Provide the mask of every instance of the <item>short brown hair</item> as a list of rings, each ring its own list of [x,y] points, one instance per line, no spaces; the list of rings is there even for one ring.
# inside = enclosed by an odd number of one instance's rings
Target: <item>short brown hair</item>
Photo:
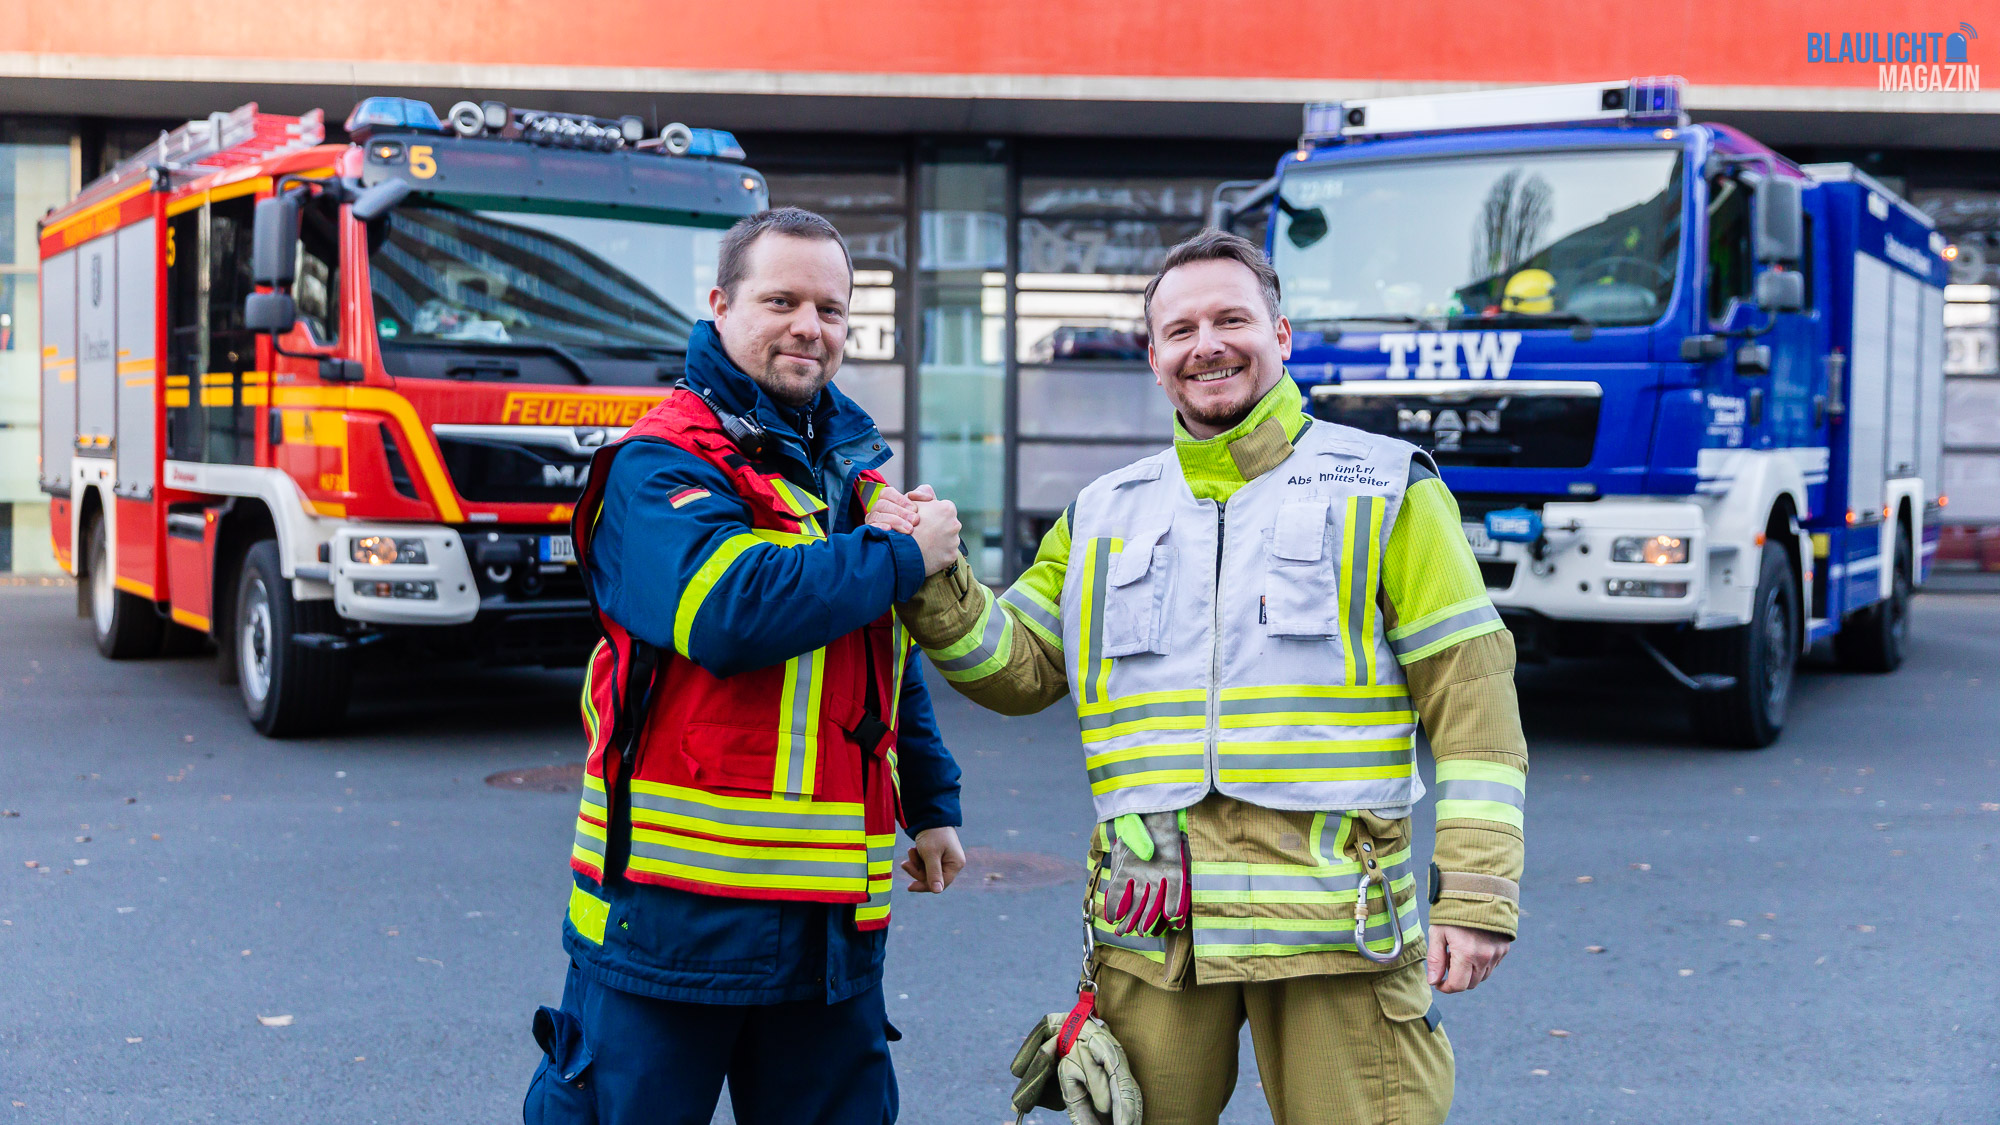
[[[1144,290],[1144,312],[1148,337],[1152,332],[1151,303],[1161,281],[1167,273],[1180,266],[1203,261],[1234,261],[1249,269],[1255,277],[1268,312],[1274,322],[1280,314],[1280,284],[1278,274],[1261,249],[1243,237],[1217,229],[1207,229],[1174,246],[1168,251],[1159,268]]]
[[[718,255],[716,285],[732,299],[745,274],[750,249],[761,236],[772,233],[814,241],[830,241],[839,246],[847,262],[851,283],[853,272],[852,259],[844,240],[832,223],[818,213],[795,207],[782,207],[761,211],[738,220],[721,238]]]

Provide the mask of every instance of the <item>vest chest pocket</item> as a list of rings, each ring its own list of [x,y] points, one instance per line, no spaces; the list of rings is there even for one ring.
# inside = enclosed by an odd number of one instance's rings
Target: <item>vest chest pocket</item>
[[[1341,605],[1337,560],[1329,549],[1329,503],[1324,498],[1290,501],[1281,504],[1271,535],[1262,614],[1268,635],[1317,639],[1338,635]]]
[[[1177,554],[1172,546],[1158,545],[1167,530],[1163,528],[1128,536],[1121,551],[1110,556],[1103,603],[1103,657],[1112,658],[1151,653],[1166,653],[1165,620]]]

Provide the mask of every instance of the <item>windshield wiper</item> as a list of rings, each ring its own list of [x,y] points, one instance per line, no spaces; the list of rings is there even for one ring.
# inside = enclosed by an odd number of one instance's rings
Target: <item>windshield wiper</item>
[[[1505,325],[1530,328],[1570,326],[1572,337],[1578,340],[1589,340],[1594,333],[1596,325],[1592,319],[1577,313],[1566,311],[1553,311],[1548,313],[1501,312],[1490,316],[1478,316],[1468,315],[1452,318],[1452,323],[1458,327]]]
[[[539,341],[451,341],[447,340],[429,341],[390,341],[390,346],[412,347],[436,350],[457,350],[520,354],[544,354],[555,359],[570,372],[577,383],[587,385],[593,382],[580,360],[566,348],[556,343]]]

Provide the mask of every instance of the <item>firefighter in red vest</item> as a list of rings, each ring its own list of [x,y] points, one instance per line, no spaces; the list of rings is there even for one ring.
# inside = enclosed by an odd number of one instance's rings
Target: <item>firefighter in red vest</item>
[[[880,982],[899,824],[914,841],[903,865],[911,890],[942,893],[965,863],[954,827],[960,823],[959,771],[940,738],[914,651],[890,609],[956,556],[959,524],[948,506],[886,527],[863,526],[867,514],[915,517],[909,500],[883,483],[890,450],[868,415],[831,385],[846,337],[852,267],[840,235],[819,215],[791,208],[760,213],[738,223],[722,238],[711,322],[698,322],[689,334],[685,381],[618,440],[595,455],[572,531],[603,636],[591,659],[581,705],[589,747],[564,940],[571,961],[561,1009],[541,1008],[534,1025],[544,1056],[526,1100],[526,1121],[607,1125],[707,1125],[726,1078],[740,1125],[884,1125],[897,1117],[897,1091],[887,1041],[900,1037],[886,1017]]]

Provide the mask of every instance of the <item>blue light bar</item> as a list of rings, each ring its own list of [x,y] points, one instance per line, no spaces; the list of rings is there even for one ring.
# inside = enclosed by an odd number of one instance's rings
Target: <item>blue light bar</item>
[[[685,155],[736,161],[744,160],[746,154],[731,132],[724,130],[705,128],[693,128],[691,144]]]
[[[1340,102],[1307,103],[1304,107],[1304,124],[1300,139],[1301,148],[1321,142],[1338,140],[1341,135],[1345,106]]]
[[[443,133],[444,128],[434,108],[425,102],[414,99],[389,96],[371,96],[358,103],[343,126],[353,140],[364,142],[376,131],[387,129],[408,130]]]
[[[1381,137],[1419,135],[1508,128],[1584,125],[1685,125],[1684,80],[1676,76],[1652,76],[1620,81],[1539,87],[1511,87],[1446,94],[1358,99],[1342,103],[1307,104],[1300,147]]]

